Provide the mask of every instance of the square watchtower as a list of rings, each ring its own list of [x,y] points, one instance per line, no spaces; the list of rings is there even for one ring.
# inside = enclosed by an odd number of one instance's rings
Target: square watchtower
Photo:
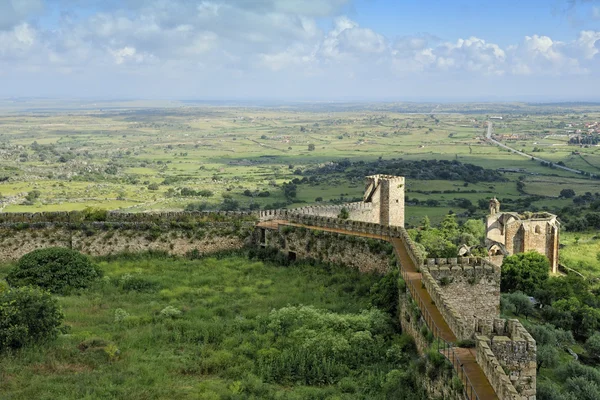
[[[374,207],[374,212],[373,216],[375,220],[371,222],[379,223],[385,226],[404,226],[405,200],[405,177],[386,175],[373,175],[366,177],[366,188],[363,200],[366,203],[372,203]]]

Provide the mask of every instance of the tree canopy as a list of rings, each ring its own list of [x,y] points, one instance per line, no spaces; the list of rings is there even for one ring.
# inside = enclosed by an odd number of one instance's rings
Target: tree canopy
[[[520,291],[530,295],[533,295],[537,288],[544,284],[548,280],[550,267],[549,260],[542,254],[535,252],[527,252],[506,257],[503,262],[502,266],[501,285],[502,292],[509,292]]]

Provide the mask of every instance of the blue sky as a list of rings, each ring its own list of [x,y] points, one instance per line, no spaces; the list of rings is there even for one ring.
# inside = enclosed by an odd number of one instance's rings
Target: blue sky
[[[454,1],[350,0],[0,0],[0,97],[18,96],[126,98],[335,100],[540,100],[600,100],[600,40],[600,0]]]

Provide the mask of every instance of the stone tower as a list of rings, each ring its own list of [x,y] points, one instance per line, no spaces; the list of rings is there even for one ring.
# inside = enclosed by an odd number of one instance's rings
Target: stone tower
[[[405,178],[396,176],[384,175],[373,175],[366,177],[366,188],[363,201],[366,203],[372,203],[376,213],[374,222],[379,223],[385,226],[404,226],[404,221],[405,207],[404,203],[405,199]]]

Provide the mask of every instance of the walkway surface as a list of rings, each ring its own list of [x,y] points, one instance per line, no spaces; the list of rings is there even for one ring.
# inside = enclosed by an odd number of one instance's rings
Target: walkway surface
[[[410,257],[404,244],[400,238],[392,238],[384,235],[351,231],[342,229],[304,225],[281,220],[259,222],[258,227],[277,230],[280,225],[302,227],[316,230],[383,240],[390,242],[393,246],[403,276],[414,300],[420,307],[423,317],[429,328],[433,332],[435,337],[443,340],[448,343],[454,343],[457,339],[453,333],[427,291],[422,284],[422,276]],[[475,349],[453,348],[452,352],[445,354],[453,364],[465,386],[466,397],[470,400],[493,400],[498,398],[482,369],[476,361]]]

